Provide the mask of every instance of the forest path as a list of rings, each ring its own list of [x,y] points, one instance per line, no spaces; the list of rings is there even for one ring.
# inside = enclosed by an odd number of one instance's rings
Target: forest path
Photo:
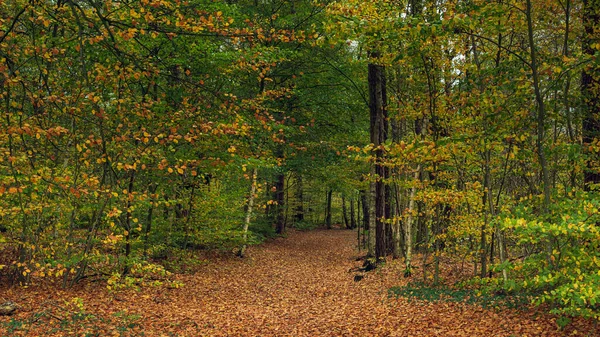
[[[367,273],[362,281],[354,282],[354,273],[348,271],[361,264],[355,258],[360,254],[355,250],[356,231],[340,230],[318,230],[307,232],[291,231],[288,235],[249,249],[247,258],[224,257],[212,259],[195,274],[177,276],[185,285],[178,289],[156,288],[110,293],[102,283],[90,282],[79,288],[56,292],[56,288],[10,288],[4,296],[26,305],[16,318],[23,319],[50,308],[43,303],[52,301],[62,306],[78,296],[85,305],[85,311],[99,317],[115,317],[115,313],[142,316],[134,322],[140,326],[124,335],[131,336],[350,336],[572,336],[589,336],[579,327],[559,332],[550,316],[527,312],[485,310],[480,307],[459,303],[437,303],[409,302],[403,298],[388,298],[387,290],[393,286],[406,284],[407,280],[401,277],[403,267],[401,261],[391,261],[378,270]],[[25,336],[50,335],[43,324],[38,324],[36,330],[25,331]],[[114,325],[107,325],[102,335],[118,334]],[[61,331],[52,336],[65,336]],[[414,277],[421,277],[419,269]]]
[[[553,322],[548,318],[514,312],[497,312],[485,310],[477,306],[454,303],[425,303],[409,302],[405,299],[388,298],[387,288],[407,282],[401,276],[402,266],[399,261],[390,262],[381,270],[368,273],[362,281],[354,282],[350,269],[358,265],[354,231],[340,230],[319,230],[308,232],[290,232],[287,238],[280,238],[266,244],[251,248],[247,259],[228,260],[213,264],[199,274],[188,276],[184,279],[185,287],[181,290],[171,292],[162,307],[152,311],[155,317],[145,317],[160,331],[168,321],[187,331],[189,335],[218,336],[561,336]]]

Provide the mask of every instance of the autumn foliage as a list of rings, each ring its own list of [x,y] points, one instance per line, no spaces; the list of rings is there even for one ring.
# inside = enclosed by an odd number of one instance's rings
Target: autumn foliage
[[[403,261],[393,272],[432,286],[451,286],[487,294],[519,295],[568,321],[572,317],[600,319],[600,234],[599,223],[600,51],[600,5],[597,0],[457,1],[410,0],[270,1],[149,0],[131,1],[10,0],[0,5],[0,283],[21,286],[41,284],[66,289],[100,279],[110,293],[159,286],[175,290],[200,280],[179,275],[204,265],[195,255],[206,251],[245,256],[246,247],[287,232],[291,226],[304,231],[319,227],[356,229],[356,247],[367,256],[365,265],[380,266],[390,257]],[[459,267],[464,273],[451,285],[444,272]],[[343,297],[342,292],[310,289],[321,297]],[[337,325],[339,335],[364,332]],[[70,308],[83,313],[83,304],[72,302]]]

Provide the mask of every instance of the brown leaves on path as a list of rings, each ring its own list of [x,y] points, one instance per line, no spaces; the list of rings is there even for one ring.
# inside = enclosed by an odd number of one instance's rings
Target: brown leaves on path
[[[369,273],[359,282],[353,282],[354,273],[347,272],[358,265],[353,232],[342,230],[319,230],[310,232],[290,232],[287,238],[280,238],[258,247],[250,248],[247,259],[223,258],[212,262],[195,275],[179,275],[185,286],[180,289],[148,289],[137,292],[110,293],[99,284],[88,284],[84,287],[51,295],[41,287],[28,289],[14,288],[6,290],[4,298],[25,302],[28,309],[19,314],[21,318],[44,309],[39,306],[45,297],[64,302],[74,297],[82,298],[88,313],[108,317],[117,312],[140,314],[139,328],[128,331],[129,335],[162,336],[456,336],[591,336],[582,323],[560,332],[551,316],[532,312],[492,311],[461,303],[445,303],[409,302],[405,299],[388,298],[387,291],[390,287],[407,283],[402,277],[402,263],[393,260],[379,270]],[[106,326],[107,335],[118,333]],[[47,330],[36,333],[47,335]]]

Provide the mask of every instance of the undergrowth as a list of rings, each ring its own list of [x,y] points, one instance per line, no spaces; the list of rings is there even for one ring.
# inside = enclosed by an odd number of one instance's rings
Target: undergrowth
[[[406,298],[410,301],[417,300],[432,302],[460,302],[478,305],[484,308],[506,308],[517,309],[528,305],[530,302],[527,296],[514,293],[508,293],[504,291],[492,291],[472,289],[452,288],[445,285],[439,286],[433,286],[430,284],[422,282],[411,282],[404,286],[396,286],[389,289],[388,296],[402,297]]]
[[[140,330],[141,327],[139,323],[141,316],[137,314],[133,314],[122,311],[118,312],[106,317],[88,312],[85,308],[82,298],[75,298],[70,301],[66,302],[62,305],[52,302],[44,303],[45,310],[33,313],[29,317],[17,319],[16,317],[4,322],[0,322],[0,330],[5,330],[0,337],[26,336],[42,329],[46,334],[66,336],[84,336],[86,337],[105,336],[109,335],[123,337],[145,336],[144,332]]]

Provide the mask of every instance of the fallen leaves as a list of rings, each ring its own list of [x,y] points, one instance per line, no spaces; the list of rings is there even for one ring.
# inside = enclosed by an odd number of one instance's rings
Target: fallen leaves
[[[55,289],[45,286],[3,289],[2,296],[19,303],[28,309],[18,313],[12,318],[23,320],[45,310],[38,305],[48,298],[64,304],[74,298],[81,298],[85,313],[109,320],[93,320],[96,325],[118,322],[121,332],[110,326],[96,326],[94,331],[103,331],[107,336],[116,333],[133,336],[168,336],[446,336],[585,336],[593,328],[589,322],[577,320],[564,330],[559,330],[552,316],[533,311],[492,311],[463,303],[409,301],[404,298],[388,298],[387,291],[390,287],[404,284],[401,261],[390,261],[382,268],[366,274],[360,282],[353,282],[354,274],[347,271],[359,264],[354,258],[358,254],[354,247],[355,234],[351,231],[339,230],[320,230],[309,232],[290,232],[287,238],[280,238],[259,247],[250,247],[248,259],[225,257],[214,260],[194,275],[177,275],[178,280],[186,284],[182,289],[148,288],[138,292],[128,291],[112,294],[95,282],[53,295]],[[44,335],[50,336],[46,325],[33,326],[26,336]],[[137,317],[131,323],[134,328],[129,329],[123,317]],[[0,332],[7,327],[8,321],[3,318],[0,322]],[[66,331],[56,331],[53,336],[64,336]],[[16,329],[10,336],[24,336]]]

